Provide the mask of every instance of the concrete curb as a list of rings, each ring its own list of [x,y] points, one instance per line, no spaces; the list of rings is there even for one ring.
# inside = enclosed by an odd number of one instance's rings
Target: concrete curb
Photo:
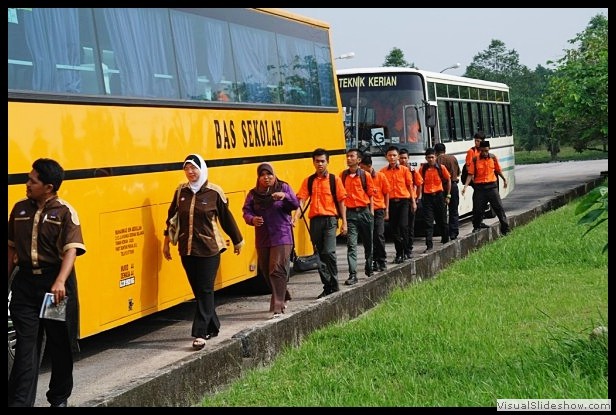
[[[279,319],[270,320],[239,332],[229,339],[206,351],[193,354],[173,364],[167,366],[150,376],[138,379],[123,389],[115,391],[104,399],[86,402],[83,406],[135,407],[144,406],[189,406],[197,404],[205,394],[217,392],[233,381],[241,377],[246,370],[269,364],[286,347],[299,345],[304,337],[316,330],[334,322],[353,319],[375,306],[395,289],[430,278],[453,262],[499,237],[498,222],[488,228],[461,237],[429,253],[377,275],[349,290],[341,291],[297,309]],[[587,193],[603,181],[605,177],[599,177],[584,184],[552,197],[534,208],[508,217],[511,228],[526,224],[542,214],[558,208]]]

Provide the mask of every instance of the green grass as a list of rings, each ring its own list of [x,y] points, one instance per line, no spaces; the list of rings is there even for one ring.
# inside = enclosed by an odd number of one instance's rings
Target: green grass
[[[431,279],[393,292],[388,299],[357,319],[328,326],[307,336],[300,346],[284,350],[270,366],[253,370],[224,390],[204,398],[202,406],[392,406],[443,407],[496,406],[497,399],[608,399],[607,337],[592,340],[588,335],[597,325],[607,326],[607,255],[600,252],[607,239],[607,222],[582,238],[585,228],[577,224],[574,203],[540,217],[450,266]]]
[[[594,150],[585,150],[584,152],[580,153],[576,151],[571,147],[562,147],[560,152],[558,153],[556,161],[578,161],[585,160],[608,159],[608,153]],[[515,162],[520,165],[525,164],[547,163],[552,162],[550,154],[547,150],[537,150],[527,151],[519,149],[516,149],[515,158]]]

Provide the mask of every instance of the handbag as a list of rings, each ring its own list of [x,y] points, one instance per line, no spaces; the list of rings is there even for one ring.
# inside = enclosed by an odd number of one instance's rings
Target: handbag
[[[291,253],[291,260],[293,263],[293,271],[298,273],[318,269],[320,266],[320,261],[319,256],[315,248],[315,252],[313,254],[305,256],[297,256],[294,246]],[[302,218],[309,232],[309,227],[304,215],[305,210],[308,207],[309,203],[308,203],[302,212]]]
[[[180,232],[179,213],[179,197],[182,186],[180,183],[177,190],[176,205],[178,209],[174,215],[169,221],[168,233],[169,239],[172,245],[177,245],[179,237]]]
[[[320,262],[319,257],[317,253],[313,253],[312,255],[304,256],[295,256],[293,263],[293,268],[294,272],[302,272],[319,269]]]

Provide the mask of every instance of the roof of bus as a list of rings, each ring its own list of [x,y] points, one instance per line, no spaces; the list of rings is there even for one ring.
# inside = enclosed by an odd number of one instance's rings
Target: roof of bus
[[[256,10],[265,12],[288,18],[313,25],[322,27],[329,30],[330,28],[329,23],[319,20],[301,15],[290,12],[282,9],[276,8],[253,8]]]
[[[452,83],[458,83],[467,85],[472,84],[479,86],[489,86],[495,88],[509,89],[508,85],[503,83],[484,80],[435,72],[406,67],[361,67],[357,68],[341,69],[335,71],[337,75],[369,74],[392,73],[390,72],[403,73],[416,73],[420,74],[430,81],[436,81],[440,80]]]

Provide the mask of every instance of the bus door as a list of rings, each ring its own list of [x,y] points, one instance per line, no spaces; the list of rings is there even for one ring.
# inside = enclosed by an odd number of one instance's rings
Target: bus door
[[[95,276],[79,276],[99,286],[96,294],[100,302],[99,311],[99,323],[103,326],[121,318],[156,307],[158,300],[157,268],[161,257],[162,243],[161,236],[155,234],[155,208],[151,205],[106,213],[100,214],[100,238],[102,258],[99,258],[99,273]],[[98,281],[91,281],[96,277]]]

